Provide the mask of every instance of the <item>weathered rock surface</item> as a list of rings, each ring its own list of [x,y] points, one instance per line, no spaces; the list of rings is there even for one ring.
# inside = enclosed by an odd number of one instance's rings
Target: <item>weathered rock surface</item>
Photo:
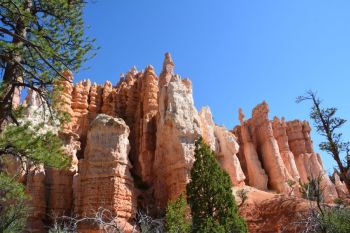
[[[32,198],[28,201],[29,215],[26,225],[25,232],[44,232],[44,226],[45,226],[43,221],[46,217],[46,210],[47,204],[46,206],[45,187],[45,170],[43,166],[39,165],[35,166],[30,166],[26,179],[26,191]]]
[[[333,174],[334,179],[335,183],[335,187],[338,194],[339,198],[343,198],[344,199],[349,198],[349,193],[344,182],[340,180],[340,178],[338,174],[339,173],[335,171]]]
[[[299,171],[301,181],[304,183],[308,182],[308,177],[316,178],[321,177],[321,185],[323,192],[324,198],[326,202],[332,203],[334,199],[338,197],[338,195],[334,185],[329,178],[329,177],[323,167],[321,159],[319,154],[314,153],[312,142],[310,135],[311,129],[307,121],[294,120],[294,121],[287,122],[287,133],[290,146],[291,150],[294,155],[298,171]]]
[[[72,128],[73,132],[79,135],[81,139],[81,146],[82,151],[84,150],[85,146],[87,133],[89,126],[89,113],[88,109],[89,103],[88,103],[91,84],[90,80],[83,80],[85,81],[80,81],[76,86],[75,84],[72,94],[72,103],[73,115],[71,119]],[[81,157],[81,155],[78,156]]]
[[[310,203],[304,199],[262,191],[248,186],[243,187],[234,187],[233,192],[236,197],[237,203],[241,204],[241,200],[237,194],[239,190],[245,189],[247,192],[247,199],[239,209],[240,214],[244,217],[247,222],[249,232],[269,233],[273,232],[280,233],[284,232],[289,233],[297,233],[305,231],[305,225],[301,222],[307,214],[310,209]]]
[[[192,94],[192,89],[189,80],[183,80],[177,75],[173,75],[173,70],[174,66],[171,59],[170,55],[166,55],[163,68],[159,82],[159,96],[158,98],[159,110],[157,118],[157,140],[155,158],[153,168],[156,172],[154,185],[155,193],[156,205],[162,208],[164,208],[168,200],[174,200],[179,194],[184,192],[189,179],[189,175],[191,167],[194,161],[194,147],[195,140],[200,136],[200,128],[199,117],[194,105]]]
[[[134,118],[136,123],[139,118],[139,121],[135,128],[136,134],[136,139],[138,147],[137,156],[138,163],[136,163],[138,173],[144,182],[151,184],[154,176],[153,171],[153,166],[156,147],[156,117],[158,110],[158,101],[157,97],[159,89],[158,86],[158,79],[152,66],[148,66],[141,80],[140,85],[140,101],[139,105],[140,107],[139,112]]]
[[[71,120],[74,114],[72,107],[72,103],[73,81],[73,76],[71,72],[70,71],[66,71],[62,73],[64,75],[66,79],[61,78],[56,81],[54,87],[54,104],[56,109],[63,112],[64,112]],[[74,123],[70,124],[70,122],[66,122],[63,127],[66,131],[72,130],[73,124]]]
[[[93,83],[90,90],[89,99],[89,104],[88,108],[89,114],[89,122],[92,122],[96,117],[99,112],[101,112],[102,98],[102,94],[103,88],[95,83]]]
[[[289,174],[295,181],[298,181],[300,177],[295,161],[294,156],[289,147],[287,132],[287,127],[284,117],[280,120],[276,117],[275,116],[272,122],[273,130],[273,134],[276,139],[278,143],[280,153],[285,166],[286,167]]]
[[[49,219],[49,217],[56,214],[61,215],[70,215],[73,205],[73,198],[72,187],[73,176],[77,170],[77,159],[76,154],[80,147],[80,143],[78,140],[78,135],[70,132],[70,128],[66,125],[63,127],[64,131],[59,131],[58,122],[51,122],[46,120],[50,114],[41,99],[35,91],[29,91],[25,104],[27,108],[25,113],[26,117],[22,120],[25,122],[29,121],[34,126],[44,123],[40,130],[35,133],[41,134],[50,131],[59,135],[62,139],[65,146],[64,149],[71,158],[71,167],[64,170],[58,170],[40,165],[29,165],[29,170],[27,175],[22,179],[26,186],[27,193],[32,197],[29,202],[30,212],[26,227],[26,231],[31,232],[44,232],[44,225],[43,221]],[[69,98],[66,94],[62,93],[62,99],[65,103],[58,105],[54,106],[63,111],[67,111],[71,110],[69,103]],[[69,79],[63,82],[63,90],[69,90]]]
[[[70,132],[61,132],[60,135],[63,141],[65,146],[65,150],[67,154],[71,159],[71,166],[67,168],[62,170],[48,167],[45,168],[45,179],[46,193],[47,207],[50,211],[50,216],[61,216],[63,215],[70,216],[73,210],[73,177],[78,170],[78,165],[77,152],[80,148],[80,143],[78,140],[78,135]]]
[[[306,148],[306,142],[305,135],[303,131],[303,122],[299,121],[300,120],[297,120],[293,121],[287,122],[287,128],[288,142],[290,146],[290,148],[295,157],[295,159],[298,171],[302,182],[307,182],[308,178],[311,174],[311,168],[307,168],[307,164],[304,164],[306,155],[304,154],[311,154],[312,152],[311,148],[310,147]]]
[[[307,182],[308,177],[323,176],[322,185],[326,202],[331,202],[338,196],[345,197],[344,184],[335,176],[335,186],[326,174],[319,155],[314,152],[308,123],[297,120],[288,122],[276,117],[272,121],[268,118],[269,106],[264,102],[254,108],[251,119],[245,120],[243,110],[239,111],[240,125],[230,132],[225,128],[215,124],[209,107],[205,107],[198,113],[194,105],[191,80],[181,79],[174,71],[174,62],[167,52],[159,78],[151,65],[139,72],[134,66],[125,74],[121,75],[119,82],[115,85],[107,81],[101,86],[86,80],[73,84],[72,72],[64,72],[65,79],[58,79],[54,91],[60,95],[54,101],[56,107],[69,115],[72,119],[61,128],[51,126],[42,130],[52,130],[63,139],[66,152],[72,159],[71,167],[63,171],[39,166],[31,167],[27,176],[23,175],[20,180],[27,183],[27,191],[33,198],[29,205],[33,207],[27,229],[42,232],[44,220],[48,220],[47,216],[53,213],[66,214],[90,215],[101,207],[111,210],[121,225],[130,230],[133,218],[138,208],[148,209],[150,213],[159,214],[164,210],[168,200],[174,199],[181,193],[185,191],[194,159],[194,142],[200,135],[215,153],[222,168],[230,175],[233,185],[237,187],[250,189],[248,207],[244,207],[241,211],[248,221],[251,232],[278,232],[290,221],[295,220],[295,212],[304,211],[304,205],[292,195],[298,196],[298,181]],[[44,111],[40,104],[40,99],[36,94],[31,92],[26,100],[28,119],[36,124],[40,123],[40,112]],[[81,225],[81,232],[100,232],[92,225]],[[15,171],[19,161],[4,166],[9,171]],[[286,193],[297,202],[288,204],[288,199]],[[291,180],[295,182],[294,193],[289,185]]]
[[[115,107],[113,106],[117,103],[114,102],[114,97],[113,99],[114,94],[112,94],[112,92],[115,93],[115,90],[113,90],[112,84],[110,81],[106,81],[103,87],[102,96],[102,103],[101,112],[105,114],[112,115],[116,114],[115,113],[114,109]]]
[[[203,107],[199,113],[202,136],[204,140],[210,147],[214,151],[221,166],[229,175],[234,186],[240,185],[244,185],[245,176],[242,170],[237,154],[239,150],[239,146],[236,139],[235,135],[230,132],[224,127],[217,126],[214,122],[212,116],[211,112],[209,107]]]
[[[280,193],[284,193],[288,194],[293,191],[290,186],[293,181],[294,183],[293,194],[299,196],[299,179],[304,183],[308,182],[308,177],[315,177],[322,176],[321,184],[324,191],[325,201],[331,203],[337,197],[337,193],[334,184],[332,183],[324,170],[321,159],[318,154],[314,153],[310,132],[311,129],[308,123],[297,120],[286,122],[284,118],[280,119],[276,117],[271,121],[268,118],[269,107],[264,101],[253,110],[252,118],[245,122],[242,110],[239,111],[241,126],[235,128],[234,132],[238,137],[241,146],[239,154],[243,153],[245,159],[244,163],[246,167],[248,184],[261,190],[267,190],[266,183],[266,178],[264,178],[264,170],[268,175],[268,187]]]
[[[8,154],[3,154],[5,155],[1,155],[0,162],[1,172],[3,172],[8,175],[15,178],[18,182],[24,183],[26,178],[26,171],[27,165],[25,161],[21,161],[21,159],[12,155]]]
[[[92,123],[87,135],[87,145],[85,149],[84,158],[79,161],[79,177],[76,183],[77,187],[77,192],[76,212],[83,216],[89,216],[94,215],[101,207],[112,212],[114,216],[118,218],[120,225],[124,227],[126,231],[131,231],[131,226],[130,222],[136,210],[133,179],[130,173],[131,165],[128,156],[130,148],[128,138],[130,130],[123,120],[119,118],[114,118],[100,113]]]
[[[265,101],[254,108],[252,114],[252,131],[254,132],[253,139],[257,148],[257,151],[260,151],[260,156],[261,156],[264,168],[267,173],[269,178],[268,183],[270,187],[278,192],[288,193],[290,191],[290,187],[288,186],[287,181],[291,179],[291,177],[286,168],[283,162],[279,149],[277,141],[273,135],[272,125],[268,118],[269,107]]]
[[[215,135],[215,124],[213,120],[212,114],[210,108],[207,106],[206,106],[202,108],[199,113],[201,130],[202,136],[206,144],[208,144],[213,151],[216,151],[217,146],[217,141]]]
[[[217,145],[216,153],[218,157],[219,162],[221,166],[229,175],[234,186],[241,186],[245,184],[244,180],[246,178],[242,170],[239,160],[236,155],[239,149],[239,146],[235,137],[232,133],[228,131],[225,127],[215,126],[215,135],[217,139]]]
[[[254,144],[250,130],[250,121],[244,121],[244,115],[242,110],[240,108],[239,113],[239,118],[242,125],[236,130],[239,135],[242,151],[239,153],[243,153],[245,161],[248,179],[249,179],[249,185],[257,188],[261,190],[267,190],[267,186],[268,178],[260,160]]]
[[[116,108],[117,115],[123,118],[130,127],[130,136],[131,150],[129,156],[134,166],[133,173],[139,177],[144,182],[149,185],[151,185],[153,178],[153,170],[152,166],[153,164],[156,145],[156,117],[158,110],[158,78],[153,68],[150,64],[144,72],[138,72],[134,66],[121,80],[116,87],[116,93],[117,103]]]

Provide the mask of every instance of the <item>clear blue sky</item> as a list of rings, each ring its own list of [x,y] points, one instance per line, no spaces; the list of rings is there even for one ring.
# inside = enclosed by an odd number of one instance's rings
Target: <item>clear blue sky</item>
[[[167,50],[172,54],[176,67],[176,72],[183,77],[188,77],[193,81],[195,103],[198,109],[206,104],[210,106],[216,123],[232,129],[238,122],[238,108],[242,107],[248,119],[254,106],[265,99],[270,105],[270,118],[285,116],[287,120],[296,119],[308,119],[310,103],[296,104],[294,99],[309,89],[317,90],[327,106],[335,106],[339,108],[339,115],[350,120],[350,1],[323,1],[319,0],[297,1],[278,0],[250,1],[219,0],[211,1],[179,0],[175,1],[161,0],[99,0],[88,4],[85,14],[86,23],[91,27],[86,32],[97,39],[97,43],[101,48],[95,58],[85,65],[91,68],[76,74],[76,80],[88,78],[98,83],[110,80],[115,84],[119,79],[119,75],[135,64],[140,70],[152,63],[159,75],[164,54]],[[327,154],[321,153],[327,170],[331,171],[334,164]],[[350,140],[350,121],[343,129],[344,135]],[[317,150],[320,137],[313,133],[314,143]]]

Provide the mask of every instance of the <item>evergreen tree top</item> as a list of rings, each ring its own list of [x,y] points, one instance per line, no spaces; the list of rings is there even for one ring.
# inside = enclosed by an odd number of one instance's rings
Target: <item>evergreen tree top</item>
[[[204,142],[202,138],[200,138],[196,141],[195,156],[195,161],[191,170],[191,180],[187,187],[187,198],[191,208],[191,212],[193,220],[193,232],[223,232],[222,229],[226,232],[247,232],[247,226],[243,219],[239,216],[237,206],[232,191],[232,184],[229,176],[226,172],[222,170],[218,162],[216,161],[214,153]],[[214,231],[204,230],[208,228],[217,230]]]

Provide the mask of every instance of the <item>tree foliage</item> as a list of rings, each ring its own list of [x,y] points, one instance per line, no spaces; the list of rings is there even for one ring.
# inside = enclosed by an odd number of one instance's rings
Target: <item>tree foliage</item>
[[[19,126],[12,125],[7,127],[0,135],[0,154],[9,154],[17,158],[23,162],[28,162],[36,164],[43,163],[44,165],[59,168],[63,168],[67,167],[70,163],[70,159],[65,153],[63,146],[62,140],[55,134],[50,131],[44,133],[40,133],[41,128],[42,124],[34,126],[29,123],[24,124]]]
[[[19,118],[23,117],[23,108],[14,106],[13,101],[15,95],[19,95],[19,89],[35,92],[39,97],[40,101],[50,113],[51,117],[60,118],[61,114],[53,110],[53,85],[57,79],[67,79],[62,72],[66,70],[77,71],[88,57],[89,51],[93,50],[93,41],[84,35],[83,11],[85,0],[1,0],[0,9],[0,70],[1,74],[0,87],[0,159],[5,155],[9,154],[23,162],[34,164],[42,163],[47,166],[62,168],[66,167],[70,162],[63,149],[63,144],[57,134],[43,129],[43,124],[31,124]],[[26,214],[24,190],[22,186],[2,173],[0,177],[1,204],[0,202],[1,221],[0,232],[6,231],[13,232],[19,231],[23,226],[22,221]],[[14,125],[8,125],[11,121]],[[44,116],[47,111],[43,111]]]
[[[41,124],[34,126],[27,122],[27,123],[18,126],[14,125],[8,126],[0,135],[0,155],[10,155],[19,161],[21,165],[27,164],[23,167],[25,168],[32,165],[43,163],[44,165],[58,168],[65,168],[70,164],[70,160],[64,151],[62,142],[57,135],[49,131],[40,133],[42,125]],[[10,174],[0,173],[0,232],[22,232],[22,228],[24,227],[28,209],[26,205],[26,201],[28,198],[24,193],[24,186],[8,176]],[[0,165],[7,162],[4,156],[0,156]]]
[[[189,233],[190,231],[191,225],[191,221],[187,218],[186,213],[186,207],[187,205],[186,200],[182,194],[180,194],[180,196],[174,201],[170,201],[168,204],[166,211],[166,229],[168,233]]]
[[[193,231],[195,232],[212,233],[225,233],[225,228],[222,224],[221,226],[217,221],[215,221],[213,217],[208,217],[204,219],[203,220],[196,230],[194,228]]]
[[[0,126],[6,120],[10,119],[16,123],[16,118],[13,112],[12,99],[17,88],[27,88],[38,93],[42,100],[50,106],[52,97],[52,86],[56,77],[65,78],[61,71],[66,70],[77,71],[88,57],[88,52],[93,49],[92,40],[84,35],[83,10],[85,3],[83,0],[2,0],[0,6],[0,69],[2,72],[2,82],[0,88]]]
[[[226,172],[222,170],[215,158],[213,151],[204,143],[202,138],[200,138],[196,141],[195,156],[195,161],[191,170],[191,180],[187,187],[187,198],[189,205],[190,203],[192,218],[192,232],[199,232],[203,233],[208,232],[247,232],[247,227],[245,221],[239,216],[237,206],[232,191],[232,184],[229,176]]]
[[[24,187],[22,184],[18,183],[6,174],[0,172],[0,232],[6,233],[10,233],[21,232],[26,220],[27,214],[27,208],[25,202],[29,197],[25,193]]]
[[[313,201],[319,202],[323,202],[323,191],[321,187],[321,184],[322,176],[320,176],[315,178],[313,177],[308,177],[308,182],[304,183],[303,184],[300,180],[299,183],[300,187],[299,188],[303,198]]]
[[[10,154],[21,159],[26,159],[30,162],[39,163],[60,168],[66,166],[69,162],[68,158],[63,155],[62,143],[57,135],[50,132],[40,133],[42,124],[32,125],[23,119],[23,107],[13,107],[13,98],[20,88],[24,88],[38,96],[38,100],[44,110],[42,112],[43,124],[50,124],[57,120],[67,120],[66,114],[53,109],[53,100],[60,92],[60,86],[53,91],[53,84],[59,79],[67,79],[62,72],[66,70],[77,71],[88,57],[88,52],[93,49],[92,40],[84,35],[83,10],[86,1],[80,0],[2,0],[0,7],[0,69],[2,73],[2,80],[0,84],[0,155]],[[5,128],[3,122],[13,121],[17,126],[11,125]]]
[[[350,209],[348,208],[344,208],[334,207],[330,209],[323,212],[325,213],[321,216],[320,223],[321,221],[321,227],[325,233],[346,233],[350,232]]]
[[[346,185],[348,190],[350,191],[350,142],[345,142],[342,138],[342,133],[338,133],[338,129],[346,123],[346,120],[336,116],[337,109],[333,107],[329,108],[321,108],[322,101],[318,98],[316,93],[312,91],[308,91],[304,96],[299,96],[297,99],[298,104],[303,101],[311,101],[312,105],[310,114],[310,118],[314,121],[314,126],[319,134],[325,138],[326,140],[319,145],[320,149],[326,152],[331,155],[336,162],[338,166],[340,172],[340,176],[344,181]]]

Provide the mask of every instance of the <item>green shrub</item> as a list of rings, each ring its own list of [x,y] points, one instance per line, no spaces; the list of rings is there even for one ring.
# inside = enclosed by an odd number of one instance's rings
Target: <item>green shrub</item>
[[[205,233],[225,233],[225,229],[224,226],[221,225],[212,218],[211,217],[207,217],[209,218],[204,219],[202,223],[198,228],[196,231],[196,232]]]
[[[10,177],[5,174],[0,172],[0,232],[5,233],[11,233],[22,232],[26,219],[28,210],[24,202],[30,198],[25,194],[25,190],[23,185],[17,182]]]
[[[326,233],[349,233],[350,231],[350,209],[348,208],[332,208],[329,210],[325,211],[323,215],[320,220],[321,222],[322,227]]]
[[[322,175],[318,177],[308,177],[308,181],[307,183],[303,183],[300,181],[299,180],[300,187],[300,191],[302,195],[302,197],[309,200],[318,202],[322,202],[323,200],[323,196],[321,186]]]
[[[191,222],[186,216],[186,200],[182,194],[180,194],[180,196],[174,201],[169,202],[166,211],[166,229],[168,233],[186,233],[190,232],[191,226]]]

